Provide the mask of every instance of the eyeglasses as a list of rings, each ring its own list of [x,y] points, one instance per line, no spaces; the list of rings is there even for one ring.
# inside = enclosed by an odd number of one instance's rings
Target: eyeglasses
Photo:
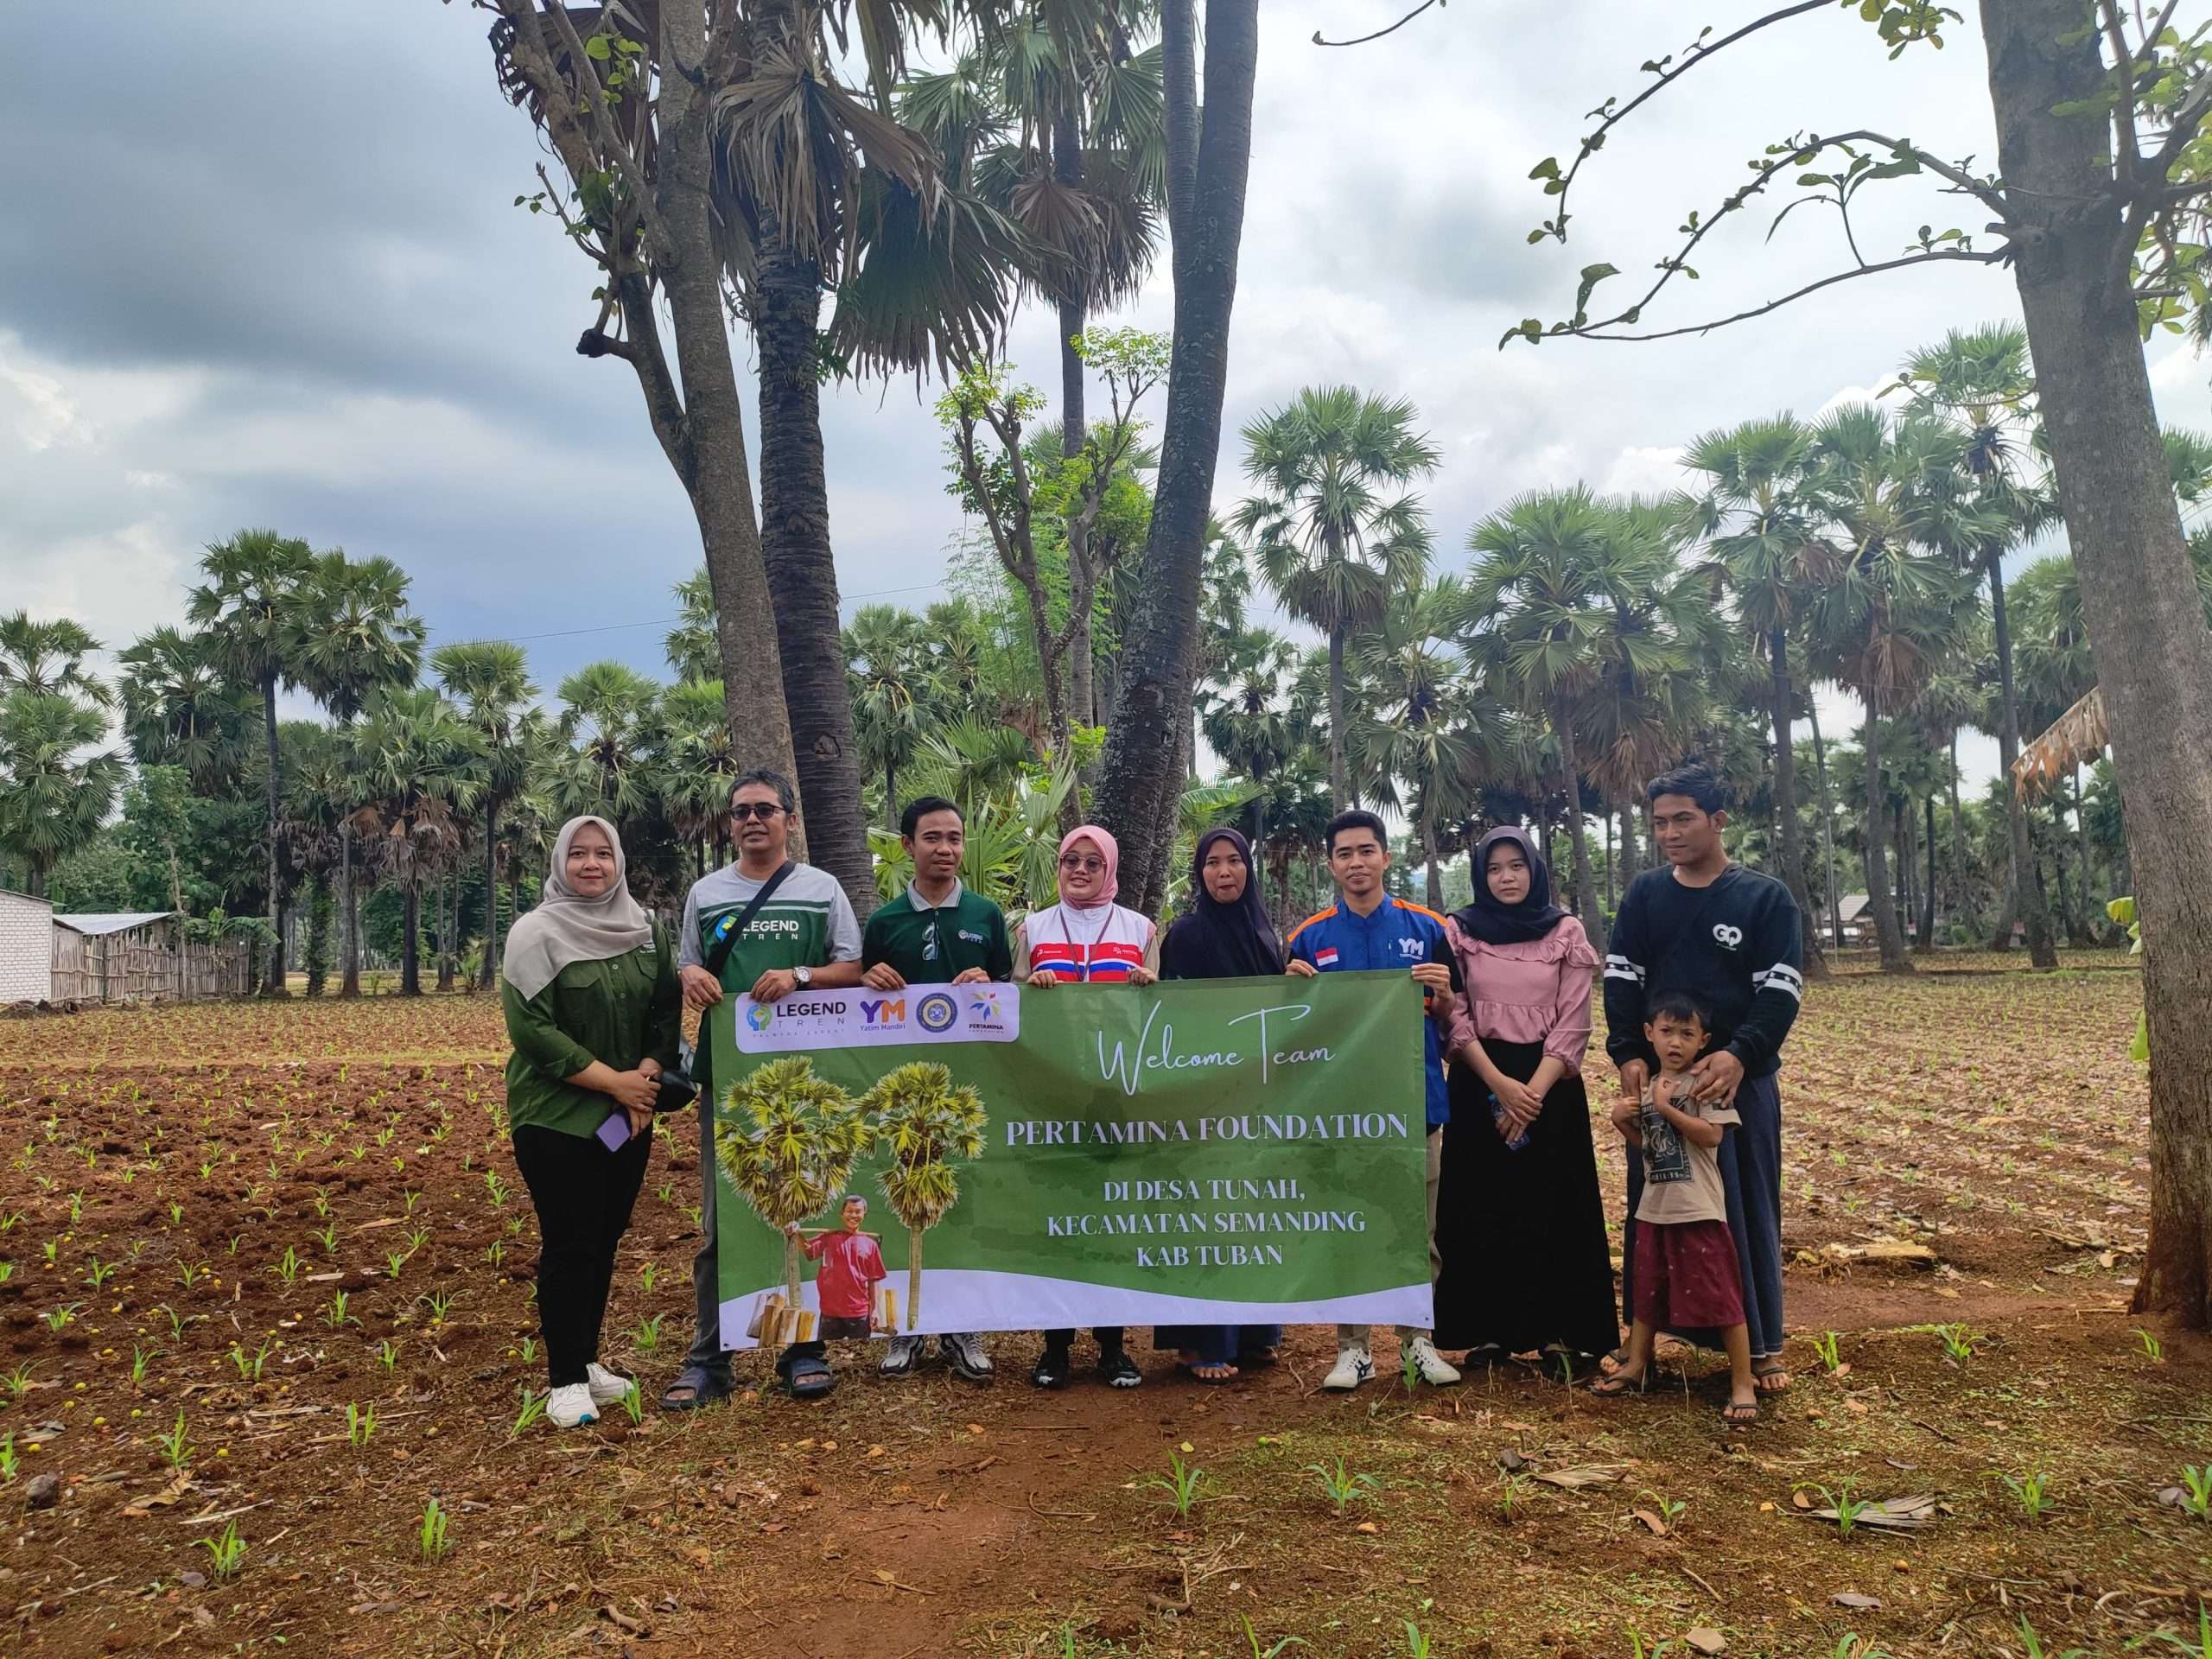
[[[742,823],[750,818],[756,818],[765,823],[784,810],[779,803],[735,803],[730,809],[730,817],[734,823]]]
[[[1092,873],[1103,871],[1106,867],[1103,860],[1096,857],[1083,857],[1071,855],[1061,858],[1057,861],[1060,869],[1072,873]]]

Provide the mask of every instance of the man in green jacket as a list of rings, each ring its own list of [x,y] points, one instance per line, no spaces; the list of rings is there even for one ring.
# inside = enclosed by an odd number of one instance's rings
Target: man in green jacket
[[[861,959],[865,986],[880,991],[896,991],[910,984],[963,984],[1012,979],[1011,944],[1004,916],[999,906],[964,887],[958,876],[964,849],[964,820],[953,801],[926,796],[907,804],[900,823],[902,843],[912,861],[915,878],[905,894],[873,912],[865,932]],[[939,1337],[939,1351],[957,1375],[972,1381],[988,1381],[993,1373],[993,1362],[975,1332],[950,1332]],[[912,1372],[925,1339],[917,1334],[893,1336],[880,1368],[885,1375],[905,1376]]]
[[[833,876],[810,865],[793,864],[728,953],[718,977],[704,966],[720,935],[735,925],[760,889],[787,863],[790,830],[797,817],[796,793],[789,781],[772,770],[757,767],[735,778],[730,797],[731,829],[741,855],[736,863],[703,877],[687,894],[677,951],[687,1007],[704,1012],[721,1003],[727,994],[747,994],[764,1003],[801,991],[855,988],[861,982],[861,931],[851,906]],[[728,1396],[733,1389],[729,1354],[721,1338],[713,1116],[715,1090],[706,1072],[704,1037],[694,1062],[700,1083],[703,1246],[694,1259],[695,1339],[683,1367],[661,1399],[664,1409],[685,1410]],[[778,1361],[779,1374],[793,1395],[825,1394],[834,1382],[819,1342],[793,1344]]]

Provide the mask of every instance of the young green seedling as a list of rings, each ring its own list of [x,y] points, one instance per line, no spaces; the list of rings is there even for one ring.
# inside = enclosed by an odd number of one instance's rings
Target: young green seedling
[[[640,1321],[633,1335],[633,1344],[639,1354],[652,1354],[657,1351],[660,1343],[660,1335],[664,1315],[656,1315]]]
[[[2077,1647],[2065,1649],[2063,1653],[2047,1649],[2026,1616],[2023,1615],[2020,1619],[2019,1631],[2024,1645],[2023,1659],[2091,1659],[2088,1649]]]
[[[2184,1465],[2180,1472],[2184,1491],[2183,1506],[2185,1512],[2202,1521],[2212,1521],[2212,1462],[2202,1466]]]
[[[1205,1482],[1205,1471],[1195,1465],[1185,1465],[1179,1453],[1170,1453],[1170,1471],[1166,1474],[1153,1473],[1140,1479],[1137,1484],[1141,1489],[1165,1491],[1179,1518],[1187,1518],[1193,1505],[1199,1499]]]
[[[1873,1505],[1872,1502],[1857,1500],[1853,1497],[1853,1483],[1847,1480],[1842,1483],[1839,1491],[1834,1493],[1825,1485],[1814,1483],[1799,1483],[1793,1491],[1816,1494],[1834,1512],[1840,1537],[1847,1540],[1854,1529],[1858,1516]]]
[[[1840,1339],[1837,1332],[1831,1331],[1810,1339],[1815,1355],[1826,1370],[1831,1374],[1838,1372],[1841,1364],[1839,1351]]]
[[[2049,1487],[2050,1478],[2047,1472],[2024,1473],[2017,1476],[1999,1471],[2003,1484],[2013,1494],[2031,1523],[2039,1522],[2051,1506],[2049,1500]]]
[[[1283,1637],[1264,1648],[1249,1616],[1239,1613],[1251,1659],[1275,1659],[1293,1646],[1305,1645],[1302,1638],[1294,1636]],[[1071,1641],[1071,1630],[1068,1635]]]
[[[213,1574],[218,1580],[226,1580],[235,1576],[241,1568],[247,1552],[247,1548],[233,1520],[227,1523],[220,1538],[197,1540],[196,1546],[210,1550]]]
[[[381,1341],[376,1352],[378,1363],[388,1375],[393,1371],[400,1351],[399,1345],[388,1338]]]
[[[194,1448],[188,1437],[186,1414],[181,1407],[173,1427],[167,1434],[156,1437],[156,1445],[168,1466],[175,1471],[188,1468]]]
[[[375,1410],[372,1403],[365,1408],[350,1402],[346,1409],[346,1431],[349,1446],[357,1450],[365,1446],[374,1432],[376,1427]]]
[[[2163,1345],[2159,1337],[2145,1328],[2136,1328],[2133,1333],[2139,1342],[2142,1352],[2146,1358],[2154,1363],[2160,1363],[2163,1359]]]
[[[448,1516],[435,1496],[428,1499],[419,1523],[418,1542],[422,1558],[426,1561],[434,1561],[442,1557],[448,1549]]]
[[[517,1437],[543,1416],[545,1407],[545,1395],[531,1392],[525,1385],[521,1391],[521,1406],[511,1431],[510,1439]]]
[[[1378,1498],[1381,1487],[1376,1477],[1365,1472],[1348,1473],[1343,1459],[1339,1456],[1331,1464],[1313,1463],[1306,1466],[1306,1471],[1317,1478],[1325,1494],[1333,1504],[1338,1516],[1342,1519],[1351,1502],[1373,1503]]]

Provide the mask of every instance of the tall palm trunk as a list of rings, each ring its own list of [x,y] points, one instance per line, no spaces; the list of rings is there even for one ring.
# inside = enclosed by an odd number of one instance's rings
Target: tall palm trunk
[[[1332,625],[1329,634],[1328,654],[1329,770],[1332,810],[1341,812],[1354,805],[1349,785],[1345,737],[1345,683],[1344,663],[1347,629],[1341,622]]]
[[[342,913],[341,980],[340,995],[342,999],[358,998],[360,994],[360,943],[357,886],[354,878],[354,851],[350,814],[340,825],[340,906]]]
[[[1924,880],[1922,899],[1921,945],[1923,949],[1931,948],[1934,943],[1936,911],[1936,849],[1938,840],[1934,793],[1932,790],[1923,799],[1924,826],[1923,847]]]
[[[458,879],[454,870],[449,868],[440,874],[435,899],[437,913],[438,939],[436,988],[442,994],[453,991],[458,956],[457,943],[459,905]]]
[[[2075,818],[2075,838],[2083,895],[2083,905],[2088,927],[2092,932],[2095,930],[2100,912],[2094,901],[2094,884],[2092,874],[2092,851],[2087,821],[2086,803],[2082,769],[2077,763],[2073,773],[2073,802]]]
[[[277,677],[274,671],[266,671],[261,680],[266,760],[265,796],[267,845],[265,868],[267,887],[267,918],[273,938],[269,948],[263,995],[280,997],[287,994],[283,938],[284,911],[282,897],[281,847],[280,756],[276,707]]]
[[[1166,175],[1174,293],[1173,350],[1154,509],[1137,587],[1138,604],[1123,643],[1124,678],[1097,793],[1103,825],[1129,842],[1175,810],[1181,784],[1173,734],[1191,701],[1196,668],[1198,600],[1205,539],[1220,442],[1230,329],[1248,183],[1258,31],[1258,0],[1207,0],[1204,104],[1198,95],[1196,0],[1166,0],[1161,15]],[[1147,851],[1141,866],[1124,865],[1121,876],[1130,904],[1148,912],[1157,909],[1169,873]]]
[[[1834,949],[1842,950],[1844,941],[1834,840],[1834,811],[1824,744],[1818,718],[1816,696],[1808,698],[1810,731],[1814,745],[1828,915]]]
[[[1796,801],[1794,750],[1791,735],[1794,721],[1794,688],[1789,667],[1786,630],[1776,626],[1769,634],[1770,715],[1774,734],[1774,803],[1780,823],[1780,851],[1783,879],[1798,905],[1801,920],[1802,951],[1807,978],[1825,978],[1829,971],[1819,943],[1820,931],[1805,871]]]
[[[417,997],[422,994],[419,953],[420,897],[419,877],[411,861],[404,884],[401,995]]]
[[[1585,827],[1579,796],[1579,766],[1573,720],[1563,704],[1554,710],[1553,723],[1559,747],[1566,826],[1570,843],[1571,862],[1576,890],[1575,910],[1590,938],[1602,937],[1597,909]]]
[[[1951,766],[1947,783],[1951,833],[1955,918],[1970,937],[1977,926],[1977,912],[1967,887],[1967,866],[1963,822],[1959,788],[1959,769],[1957,753],[1957,733],[1955,729],[1951,734],[1949,747]]]
[[[1904,946],[1888,868],[1887,844],[1890,839],[1886,794],[1881,780],[1879,716],[1870,692],[1864,695],[1867,710],[1863,745],[1866,772],[1864,822],[1868,881],[1868,904],[1873,915],[1882,972],[1896,974],[1911,973],[1913,967]]]
[[[915,1330],[919,1311],[923,1265],[923,1228],[909,1226],[908,1230],[910,1240],[909,1290],[905,1330],[911,1332]]]
[[[887,759],[884,766],[886,814],[887,828],[894,830],[898,829],[900,820],[900,807],[898,788],[898,773],[895,761]]]
[[[1618,861],[1614,843],[1615,825],[1613,814],[1609,810],[1601,815],[1605,827],[1606,879],[1606,910],[1611,913],[1618,911],[1618,893],[1617,880]]]
[[[2033,879],[2034,860],[2025,804],[2010,785],[2019,750],[2019,727],[2005,588],[2000,557],[1993,551],[1988,560],[1993,642],[1999,675],[2000,711],[1999,738],[2000,766],[2018,918],[2024,921],[2032,966],[2040,969],[2055,969],[2058,963],[2048,914],[2038,883]],[[1996,949],[2010,948],[2009,929],[2002,944],[1993,942]]]
[[[1622,868],[1619,891],[1624,895],[1643,864],[1642,846],[1634,804],[1624,801],[1618,811]]]
[[[309,997],[321,997],[326,989],[330,905],[327,876],[319,867],[310,879],[305,948],[307,981],[305,989]]]
[[[1419,818],[1421,852],[1426,868],[1425,900],[1428,908],[1440,912],[1444,904],[1441,872],[1437,850],[1433,785],[1423,788]]]
[[[785,702],[789,713],[806,840],[804,856],[836,876],[858,915],[864,919],[874,904],[873,862],[867,843],[847,668],[841,641],[838,588],[830,537],[820,410],[819,266],[793,256],[772,231],[765,233],[755,285],[755,333],[760,373],[761,547],[773,608]],[[769,7],[767,29],[791,28],[789,10]]]
[[[495,791],[487,793],[483,832],[485,846],[485,933],[477,982],[487,990],[497,984],[499,947],[497,867],[497,824],[498,797]]]

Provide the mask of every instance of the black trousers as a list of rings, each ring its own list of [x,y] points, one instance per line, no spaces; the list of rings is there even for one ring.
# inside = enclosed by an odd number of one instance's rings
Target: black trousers
[[[512,1130],[513,1152],[538,1218],[541,1237],[537,1300],[550,1387],[586,1382],[588,1363],[596,1360],[619,1242],[626,1229],[646,1171],[652,1142],[651,1127],[611,1154],[594,1135],[581,1136],[526,1124]]]
[[[1092,1332],[1102,1355],[1122,1350],[1124,1339],[1124,1327],[1095,1327]],[[1046,1331],[1043,1342],[1047,1351],[1065,1353],[1071,1348],[1077,1332],[1071,1328]]]

